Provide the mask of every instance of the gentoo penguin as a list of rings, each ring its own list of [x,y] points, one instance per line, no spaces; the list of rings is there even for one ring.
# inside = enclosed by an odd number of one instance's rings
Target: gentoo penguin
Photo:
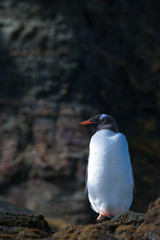
[[[89,147],[89,153],[87,177],[87,183],[88,197],[92,207],[95,212],[99,213],[98,221],[103,216],[111,217],[121,212],[128,211],[131,205],[133,197],[133,190],[134,184],[131,164],[127,141],[125,135],[119,132],[118,126],[112,116],[105,114],[99,114],[86,121],[81,122],[80,124],[85,125],[91,124],[96,125],[97,129],[96,133],[92,136]]]

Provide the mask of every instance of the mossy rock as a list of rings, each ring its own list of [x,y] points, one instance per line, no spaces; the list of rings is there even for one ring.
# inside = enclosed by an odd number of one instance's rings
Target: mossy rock
[[[141,213],[131,212],[133,211],[127,211],[129,212],[120,213],[116,215],[116,216],[111,219],[112,222],[121,224],[125,224],[129,225],[131,224],[137,227],[143,222],[145,218],[145,214]]]
[[[29,210],[25,208],[17,206],[18,205],[13,204],[0,200],[0,239],[15,239],[19,240],[26,239],[39,239],[48,237],[51,233],[51,230],[47,222],[42,215],[37,215],[33,213]]]

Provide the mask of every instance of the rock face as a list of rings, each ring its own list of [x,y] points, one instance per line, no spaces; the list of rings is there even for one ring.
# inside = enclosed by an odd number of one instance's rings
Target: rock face
[[[0,196],[10,201],[27,207],[50,218],[54,216],[58,220],[62,219],[67,223],[78,224],[85,224],[93,219],[87,198],[84,197],[85,175],[88,153],[88,146],[91,130],[80,127],[79,122],[101,112],[112,114],[119,126],[120,130],[126,134],[129,144],[133,166],[137,194],[134,198],[132,210],[145,212],[149,202],[157,198],[160,194],[159,186],[160,176],[159,172],[160,154],[159,122],[160,112],[160,64],[159,37],[160,33],[159,22],[159,12],[160,4],[159,0],[151,1],[135,1],[131,3],[127,0],[107,1],[90,0],[80,1],[57,1],[45,0],[33,1],[4,0],[0,2],[0,141]]]
[[[3,189],[0,195],[12,202],[20,204],[39,213],[42,213],[49,217],[55,216],[57,219],[61,218],[67,222],[74,223],[84,223],[88,222],[91,216],[88,211],[89,207],[88,201],[84,195],[85,181],[85,175],[88,151],[87,147],[89,138],[84,128],[80,130],[79,122],[81,117],[87,110],[84,106],[62,104],[58,106],[47,104],[43,101],[37,102],[32,100],[35,110],[33,113],[30,105],[23,105],[19,110],[19,114],[12,119],[8,119],[8,115],[0,117],[5,122],[1,129],[2,139],[2,156],[0,164],[0,184]],[[32,137],[33,142],[30,142]]]

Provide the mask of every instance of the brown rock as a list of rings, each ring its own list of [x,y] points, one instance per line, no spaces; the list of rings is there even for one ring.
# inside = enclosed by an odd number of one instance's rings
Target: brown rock
[[[159,240],[160,238],[160,196],[155,202],[150,204],[144,221],[137,230],[134,235],[134,239],[146,240],[146,239],[150,240],[154,239],[155,240]]]
[[[82,226],[76,226],[70,227],[63,231],[56,233],[53,235],[53,239],[57,239],[60,240],[65,239],[72,240],[70,239],[77,240],[75,239],[88,240],[96,240],[105,239],[103,240],[113,239],[111,240],[118,239],[124,239],[128,240],[131,239],[139,225],[143,222],[144,218],[144,214],[137,213],[133,212],[128,212],[130,213],[124,213],[120,215],[120,213],[117,217],[117,221],[115,217],[111,220],[107,220],[97,224]]]
[[[146,240],[146,239],[150,240],[154,239],[156,240],[160,239],[160,197],[154,203],[150,205],[147,213],[145,219],[143,214],[131,212],[120,214],[115,217],[111,220],[106,220],[101,223],[93,224],[72,226],[65,228],[68,222],[57,220],[49,219],[54,229],[58,229],[58,223],[61,229],[64,229],[56,233],[53,233],[42,215],[35,215],[32,211],[1,200],[0,203],[0,237],[3,239],[15,239],[19,240],[26,239],[37,239],[60,240],[75,240],[79,239],[84,240],[126,240]],[[73,207],[73,213],[80,210]]]
[[[50,236],[51,230],[48,224],[42,215],[35,215],[29,210],[4,201],[0,200],[0,238],[3,239],[15,239],[19,240],[26,239],[33,239],[31,238],[38,239],[45,238],[49,236]]]
[[[130,224],[136,227],[137,227],[143,222],[145,218],[145,214],[132,212],[133,211],[129,211],[127,212],[121,213],[114,216],[111,220],[112,222],[117,223],[128,225]]]
[[[76,226],[70,227],[60,232],[54,234],[51,239],[55,239],[60,240],[64,239],[73,240],[81,239],[82,240],[98,240],[102,239],[106,240],[110,239],[115,240],[113,239],[130,240],[154,240],[152,239],[159,240],[160,238],[160,197],[152,204],[150,204],[148,211],[146,215],[139,213],[132,212],[124,213],[119,214],[110,220],[107,220],[97,224],[82,226]]]

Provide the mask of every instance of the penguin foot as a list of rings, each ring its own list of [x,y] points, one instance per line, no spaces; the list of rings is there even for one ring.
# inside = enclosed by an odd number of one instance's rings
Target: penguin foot
[[[102,214],[100,213],[97,219],[98,222],[102,222],[106,220],[109,220],[113,217],[111,215],[107,214]]]

